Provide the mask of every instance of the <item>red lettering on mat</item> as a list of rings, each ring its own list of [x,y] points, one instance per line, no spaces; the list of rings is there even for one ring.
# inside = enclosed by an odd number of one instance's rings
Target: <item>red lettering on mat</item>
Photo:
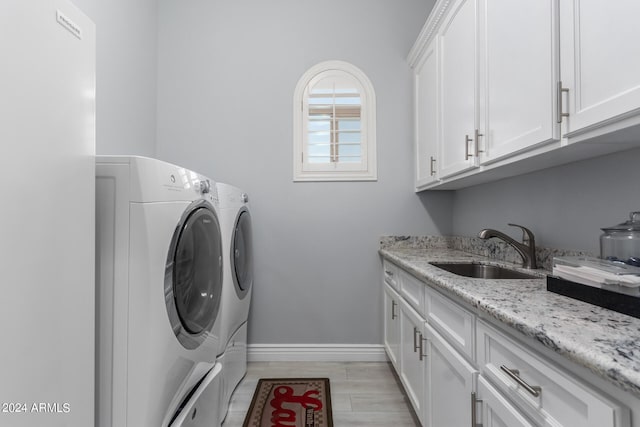
[[[317,411],[322,409],[322,401],[318,398],[319,390],[310,390],[301,395],[295,395],[293,388],[286,386],[279,386],[274,391],[274,398],[269,402],[273,410],[271,419],[272,427],[295,427],[296,419],[296,415],[295,411],[281,407],[285,403],[298,403],[305,408],[311,408]]]

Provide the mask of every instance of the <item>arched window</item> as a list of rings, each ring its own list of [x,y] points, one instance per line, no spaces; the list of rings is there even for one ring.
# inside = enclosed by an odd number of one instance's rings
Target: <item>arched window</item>
[[[340,61],[326,61],[314,66],[303,75],[297,84],[294,95],[294,181],[322,181],[377,180],[375,135],[376,106],[375,95],[372,84],[364,73],[356,67],[348,63]]]

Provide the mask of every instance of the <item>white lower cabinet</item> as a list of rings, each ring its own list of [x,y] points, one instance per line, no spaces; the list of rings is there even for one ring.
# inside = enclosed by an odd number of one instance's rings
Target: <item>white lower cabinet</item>
[[[385,317],[384,324],[384,341],[387,354],[398,374],[407,396],[423,427],[639,427],[639,423],[632,421],[629,408],[584,380],[573,375],[562,366],[528,347],[522,340],[495,327],[449,297],[401,269],[394,267],[393,282],[387,281],[384,285]],[[385,261],[385,276],[389,279],[389,272],[394,266]],[[628,405],[636,400],[613,394]],[[422,291],[415,283],[422,283]]]
[[[423,422],[423,417],[425,402],[425,371],[426,359],[424,355],[424,331],[425,319],[405,301],[403,299],[400,304],[401,356],[400,370],[399,375],[408,397],[420,421]]]
[[[474,315],[470,312],[443,295],[426,287],[425,298],[427,302],[427,322],[431,326],[443,337],[446,342],[456,348],[460,353],[464,355],[470,360],[474,360],[474,343],[475,339],[474,324]]]
[[[400,340],[400,331],[399,308],[400,297],[398,293],[394,291],[392,287],[385,283],[384,288],[384,344],[386,352],[395,369],[399,370]]]
[[[478,371],[468,362],[430,326],[426,324],[426,350],[427,360],[425,381],[427,402],[424,415],[423,425],[430,427],[454,427],[471,425],[472,415],[469,403],[472,395],[475,390],[475,382]]]
[[[569,427],[577,426],[586,427],[620,427],[629,425],[629,410],[579,380],[570,376],[547,360],[540,357],[482,320],[478,320],[476,325],[477,335],[477,361],[483,376],[487,378],[513,402],[517,405],[533,420],[541,425]]]
[[[478,380],[477,394],[472,399],[473,411],[475,415],[475,426],[481,425],[483,427],[532,427],[536,426],[526,419],[521,412],[517,409],[490,384],[484,377],[480,376]],[[478,406],[481,410],[478,416]]]

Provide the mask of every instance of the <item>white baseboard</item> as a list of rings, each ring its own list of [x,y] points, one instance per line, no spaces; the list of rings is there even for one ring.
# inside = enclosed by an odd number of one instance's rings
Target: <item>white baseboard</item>
[[[286,362],[301,361],[326,362],[384,362],[388,361],[383,345],[353,344],[248,344],[247,357],[249,362],[280,361]]]

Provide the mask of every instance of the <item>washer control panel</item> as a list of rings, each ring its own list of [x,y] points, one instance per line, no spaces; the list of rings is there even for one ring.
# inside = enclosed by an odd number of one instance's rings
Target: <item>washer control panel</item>
[[[200,193],[202,194],[206,194],[210,193],[211,189],[211,185],[209,180],[201,180],[200,183]]]

